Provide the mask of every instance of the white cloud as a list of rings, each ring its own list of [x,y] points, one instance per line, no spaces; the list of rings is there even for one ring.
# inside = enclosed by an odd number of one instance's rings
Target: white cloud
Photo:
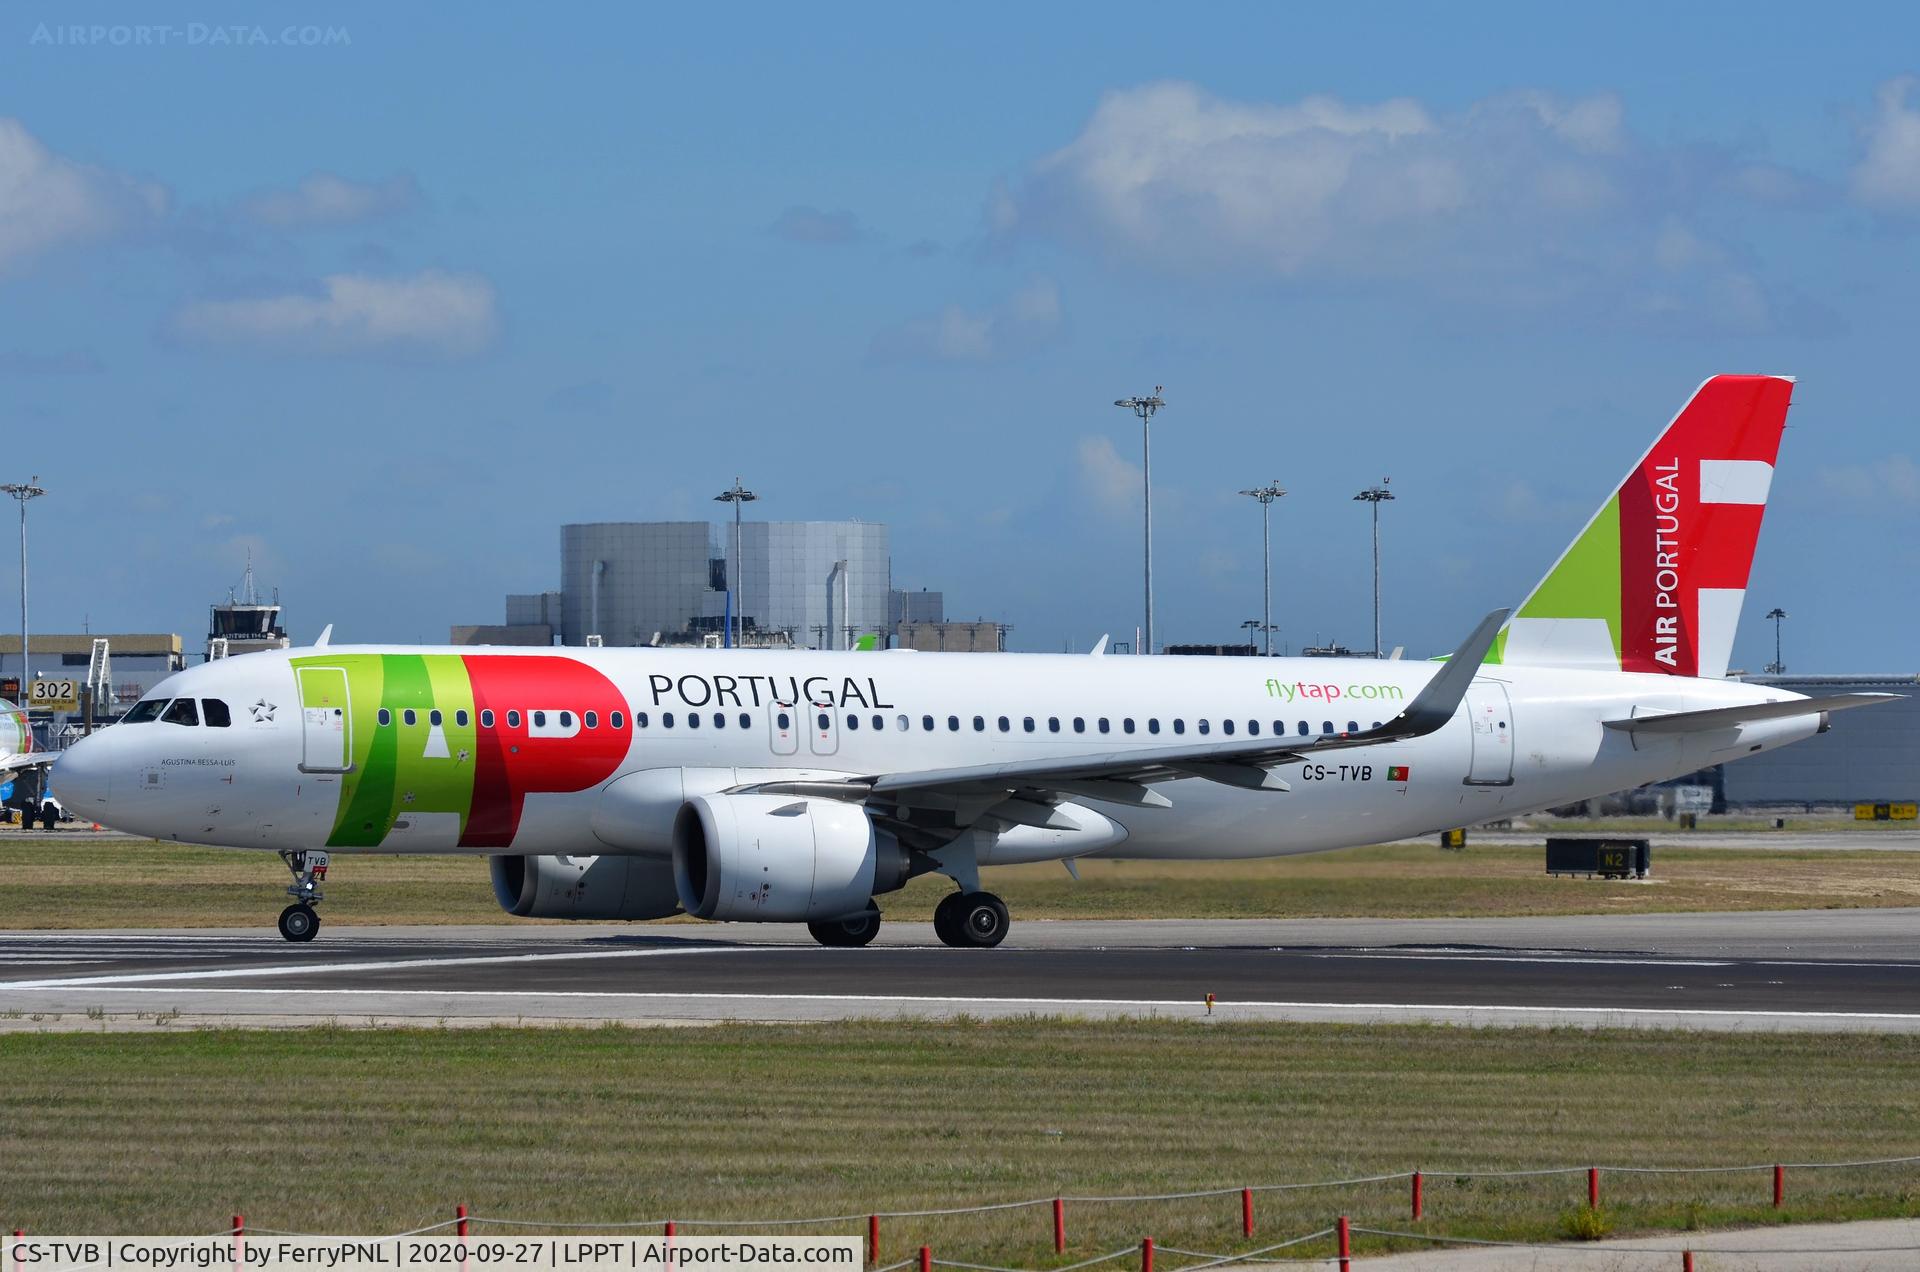
[[[1825,468],[1820,474],[1821,487],[1840,507],[1859,511],[1893,504],[1911,508],[1920,506],[1920,466],[1906,454],[1890,454],[1866,464]]]
[[[339,273],[322,280],[322,293],[192,302],[175,313],[169,327],[173,335],[185,341],[208,344],[245,345],[289,353],[340,354],[393,351],[462,356],[478,353],[491,343],[498,329],[493,287],[482,277],[428,270],[406,278],[384,278]]]
[[[316,172],[303,179],[295,188],[262,190],[241,202],[241,214],[261,224],[286,229],[350,225],[409,210],[419,206],[423,198],[413,175],[402,173],[377,183],[358,183],[330,173]]]
[[[1058,334],[1064,317],[1058,287],[1050,278],[1036,278],[990,309],[973,311],[953,304],[935,314],[912,318],[875,336],[869,355],[879,361],[917,360],[982,361],[1021,354],[1044,345]]]
[[[9,269],[56,248],[109,238],[157,220],[167,211],[168,197],[163,187],[63,158],[49,150],[15,118],[0,118],[0,270]]]
[[[1080,482],[1097,504],[1110,513],[1138,514],[1143,496],[1143,476],[1141,466],[1125,459],[1118,453],[1112,440],[1104,436],[1088,436],[1080,438],[1077,451],[1077,465]]]
[[[1751,326],[1751,308],[1726,312],[1704,297],[1738,271],[1726,249],[1705,242],[1693,205],[1703,198],[1748,199],[1728,157],[1692,154],[1688,162],[1638,144],[1626,127],[1620,99],[1606,94],[1571,100],[1536,91],[1506,93],[1445,113],[1406,98],[1359,105],[1320,95],[1291,103],[1228,101],[1187,83],[1167,81],[1104,95],[1078,136],[990,194],[985,214],[991,241],[1004,248],[1028,237],[1095,246],[1119,262],[1187,276],[1296,280],[1427,281],[1454,297],[1525,306],[1598,300],[1635,317],[1666,310],[1675,269],[1692,270],[1702,299],[1690,309],[1719,325]],[[1698,241],[1677,266],[1675,222]],[[1746,177],[1778,190],[1790,174],[1778,170]]]
[[[1859,202],[1884,211],[1905,212],[1920,211],[1920,111],[1909,104],[1909,99],[1920,78],[1903,76],[1884,82],[1876,91],[1876,115],[1864,130],[1865,154],[1852,173],[1852,193]]]

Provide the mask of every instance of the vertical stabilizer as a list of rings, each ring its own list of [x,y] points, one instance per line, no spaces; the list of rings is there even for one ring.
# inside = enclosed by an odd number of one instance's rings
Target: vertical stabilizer
[[[1716,678],[1726,672],[1792,390],[1789,377],[1722,375],[1703,384],[1499,633],[1491,662],[1606,668]]]

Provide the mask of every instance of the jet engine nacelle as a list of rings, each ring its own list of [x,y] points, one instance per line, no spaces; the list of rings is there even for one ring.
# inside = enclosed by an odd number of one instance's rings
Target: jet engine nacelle
[[[515,856],[491,856],[489,865],[496,898],[504,910],[514,916],[584,920],[649,919],[670,916],[680,910],[671,864],[661,860],[629,856]]]
[[[862,806],[831,800],[757,794],[700,796],[687,801],[676,818],[673,837],[673,873],[682,907],[697,918],[742,921],[822,921],[861,914],[875,894],[898,889],[910,875],[910,856],[891,836],[878,833]]]

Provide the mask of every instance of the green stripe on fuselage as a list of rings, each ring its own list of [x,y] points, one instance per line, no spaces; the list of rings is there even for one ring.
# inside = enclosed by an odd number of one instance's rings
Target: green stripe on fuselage
[[[328,840],[329,847],[378,847],[398,819],[409,814],[444,813],[457,815],[463,833],[472,800],[475,727],[471,683],[459,655],[343,655],[295,660],[295,666],[343,667],[348,677],[352,715],[353,767],[342,779],[340,811]],[[433,726],[430,713],[439,710],[442,723]],[[388,711],[387,724],[379,723],[380,710]],[[455,723],[460,713],[466,713],[466,726]],[[414,712],[414,724],[405,723],[408,710]]]

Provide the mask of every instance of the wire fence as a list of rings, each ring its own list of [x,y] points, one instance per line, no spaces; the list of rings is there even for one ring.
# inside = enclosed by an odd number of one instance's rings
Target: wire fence
[[[1355,1235],[1417,1245],[1628,1255],[1682,1255],[1684,1269],[1693,1269],[1693,1251],[1616,1242],[1524,1242],[1354,1225],[1342,1214],[1333,1225],[1255,1248],[1226,1252],[1156,1245],[1152,1237],[1074,1262],[1049,1261],[1033,1269],[933,1257],[932,1246],[923,1244],[908,1258],[881,1263],[883,1228],[886,1223],[1051,1208],[1054,1255],[1064,1257],[1068,1247],[1068,1219],[1072,1208],[1144,1205],[1239,1196],[1241,1238],[1255,1238],[1257,1196],[1404,1182],[1407,1186],[1407,1215],[1414,1224],[1426,1220],[1426,1181],[1522,1180],[1585,1175],[1585,1206],[1599,1210],[1606,1176],[1646,1177],[1763,1174],[1770,1180],[1772,1209],[1785,1210],[1790,1172],[1870,1170],[1920,1165],[1920,1154],[1869,1159],[1696,1166],[1597,1165],[1505,1170],[1419,1169],[1363,1176],[1138,1194],[1084,1195],[1067,1194],[969,1205],[768,1218],[662,1218],[585,1222],[473,1213],[458,1204],[451,1218],[367,1239],[381,1241],[440,1233],[465,1239],[481,1228],[584,1232],[657,1232],[670,1239],[689,1229],[759,1230],[864,1225],[868,1272],[932,1271],[936,1266],[972,1272],[1073,1272],[1137,1258],[1140,1272],[1196,1272],[1264,1258],[1332,1238],[1332,1252],[1318,1261],[1335,1262],[1345,1272],[1354,1262],[1350,1241]],[[1843,1249],[1715,1246],[1709,1252],[1758,1258],[1826,1254],[1920,1254],[1920,1244]],[[236,1213],[229,1227],[205,1236],[220,1238],[254,1235],[293,1238],[339,1235],[252,1226]]]

